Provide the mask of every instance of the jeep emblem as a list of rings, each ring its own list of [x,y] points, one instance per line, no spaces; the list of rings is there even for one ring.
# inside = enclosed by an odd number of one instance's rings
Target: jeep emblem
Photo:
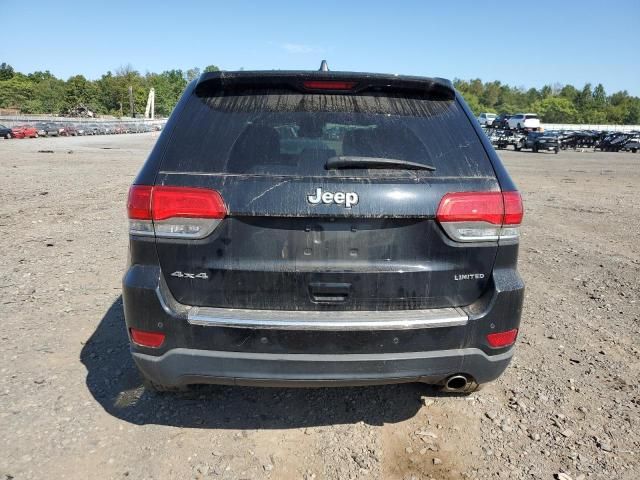
[[[316,205],[321,203],[328,204],[333,204],[344,205],[345,208],[350,208],[358,203],[359,199],[358,194],[354,192],[323,192],[321,188],[317,187],[314,194],[307,195],[307,201],[311,204]]]

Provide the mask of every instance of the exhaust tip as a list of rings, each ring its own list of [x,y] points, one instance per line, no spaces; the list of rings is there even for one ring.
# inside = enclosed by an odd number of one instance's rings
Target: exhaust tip
[[[443,391],[447,392],[458,393],[468,393],[474,391],[477,387],[476,382],[470,377],[464,374],[458,374],[450,376],[444,383]]]

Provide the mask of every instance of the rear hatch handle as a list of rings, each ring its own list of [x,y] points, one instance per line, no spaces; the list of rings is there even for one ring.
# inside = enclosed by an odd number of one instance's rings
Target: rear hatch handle
[[[312,301],[316,303],[334,304],[339,303],[344,303],[348,298],[351,291],[351,283],[316,282],[309,284],[309,291]]]

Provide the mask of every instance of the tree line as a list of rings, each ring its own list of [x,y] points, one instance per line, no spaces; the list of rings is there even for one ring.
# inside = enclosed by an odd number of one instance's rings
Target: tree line
[[[0,108],[18,109],[21,113],[38,114],[67,114],[81,105],[98,114],[114,115],[118,117],[131,115],[129,90],[131,86],[135,113],[142,114],[145,108],[150,88],[155,88],[155,116],[168,116],[171,112],[188,82],[200,75],[202,71],[206,72],[219,70],[217,66],[210,65],[202,69],[195,67],[185,71],[178,69],[169,70],[158,73],[149,72],[143,75],[129,65],[118,68],[114,72],[108,71],[96,80],[89,80],[82,75],[75,75],[65,80],[59,79],[48,71],[38,71],[27,74],[17,72],[8,64],[0,63]]]
[[[476,79],[470,81],[457,79],[453,82],[457,90],[462,94],[472,110],[477,114],[481,112],[504,113],[537,113],[546,123],[620,124],[640,125],[640,98],[631,95],[625,90],[608,95],[601,83],[594,87],[589,82],[580,89],[570,85],[547,85],[539,89],[514,88],[498,81],[486,82]]]
[[[185,71],[178,69],[142,74],[129,65],[105,73],[98,80],[90,80],[81,75],[75,75],[65,80],[56,77],[48,71],[38,71],[27,74],[17,72],[8,64],[0,63],[0,108],[16,109],[23,113],[46,114],[67,114],[81,105],[96,113],[118,116],[128,116],[130,112],[129,90],[131,86],[135,112],[139,114],[144,111],[150,87],[155,89],[156,116],[168,116],[189,81],[199,76],[201,72],[218,71],[218,66],[210,65],[202,69],[195,67]],[[479,79],[469,80],[456,79],[454,84],[476,114],[483,112],[505,113],[530,112],[539,114],[544,122],[551,123],[630,124],[640,124],[640,98],[631,95],[625,90],[608,95],[601,83],[594,87],[589,83],[579,89],[571,85],[547,85],[539,89],[508,86],[498,81],[483,82]]]

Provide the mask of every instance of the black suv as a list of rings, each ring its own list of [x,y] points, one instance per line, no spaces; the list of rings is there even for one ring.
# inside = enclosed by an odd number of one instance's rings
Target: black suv
[[[521,141],[517,149],[530,149],[535,153],[542,151],[552,151],[557,154],[560,149],[560,142],[557,134],[552,132],[530,132]]]
[[[501,129],[509,129],[508,121],[511,116],[512,115],[504,114],[499,114],[494,120],[491,126],[492,128]]]
[[[124,308],[133,357],[148,386],[162,390],[200,383],[255,385],[348,385],[403,382],[422,382],[441,385],[445,390],[467,392],[500,376],[510,361],[520,322],[524,287],[516,269],[519,231],[523,213],[520,195],[467,105],[449,81],[443,79],[346,72],[207,72],[188,86],[129,193],[130,263],[123,281]]]

